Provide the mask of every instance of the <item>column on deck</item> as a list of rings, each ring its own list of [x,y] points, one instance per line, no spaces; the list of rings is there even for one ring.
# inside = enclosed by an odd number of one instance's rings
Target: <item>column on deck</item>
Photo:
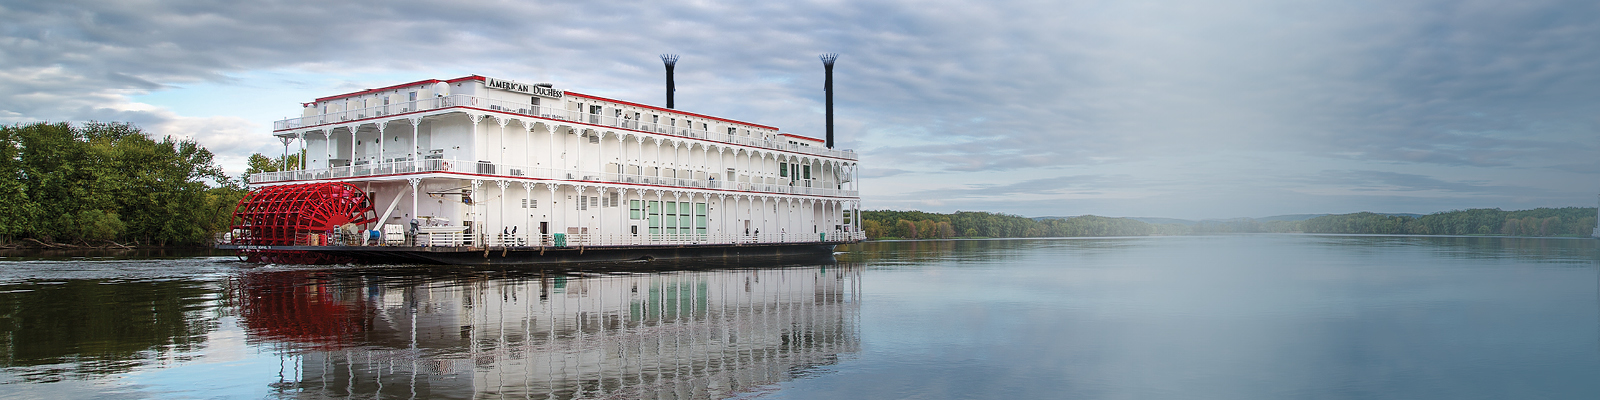
[[[380,168],[384,162],[385,142],[381,139],[386,136],[385,129],[388,121],[377,122],[376,140],[378,144],[378,154],[377,159],[372,162],[374,175],[380,172]]]
[[[663,196],[663,190],[658,189],[654,191],[657,198],[657,211],[659,214],[657,226],[665,226],[665,210],[664,208],[665,204]],[[657,240],[658,236],[657,232],[650,232],[650,241],[653,242]],[[648,213],[648,205],[646,211]],[[664,233],[660,234],[664,236]],[[648,220],[648,215],[647,216],[647,222]]]
[[[521,211],[524,217],[524,223],[522,226],[523,236],[531,239],[522,245],[532,245],[537,238],[535,230],[535,225],[532,224],[531,217],[533,211],[532,203],[529,207]],[[533,203],[532,190],[535,183],[528,181],[523,181],[520,185],[525,189],[524,202]]]
[[[551,182],[544,183],[545,187],[549,193],[549,197],[547,202],[547,206],[550,211],[545,216],[549,231],[541,233],[552,235],[557,232],[561,224],[557,217],[557,212],[561,210],[556,201],[559,189],[559,185]]]
[[[548,142],[547,151],[547,158],[543,165],[549,172],[549,178],[558,178],[559,169],[555,166],[557,162],[555,140],[556,132],[560,127],[547,127],[550,128],[546,130]]]
[[[574,163],[574,179],[584,179],[585,171],[585,166],[583,162],[583,151],[585,147],[588,135],[593,135],[595,134],[593,129],[586,128],[580,131],[572,150]],[[580,212],[580,220],[582,216]]]
[[[505,161],[504,156],[504,137],[505,127],[509,120],[498,115],[488,115],[499,129],[495,135],[497,152],[489,152],[488,145],[489,135],[485,133],[479,146],[480,158],[471,161],[489,161],[495,168],[491,175],[501,175],[505,174],[504,167]]]
[[[411,206],[411,219],[415,220],[419,218],[419,187],[421,183],[421,178],[407,178],[408,182],[411,188],[411,195],[412,199]],[[412,245],[416,246],[421,244],[415,243],[415,232],[412,232],[413,241]],[[410,221],[406,221],[408,229]]]
[[[533,148],[531,140],[531,133],[534,122],[527,120],[520,120],[521,124],[525,132],[521,150],[522,157],[519,163],[529,168],[524,174],[528,176],[536,176],[535,164],[531,159],[533,152]]]
[[[574,198],[576,202],[573,212],[577,215],[576,234],[585,234],[589,232],[591,228],[589,221],[584,212],[588,207],[586,196],[587,185],[574,185]],[[580,140],[579,147],[581,152],[582,143]],[[579,174],[583,173],[580,170]]]
[[[299,132],[295,132],[296,138],[298,139],[300,147],[300,151],[298,156],[299,162],[297,166],[298,170],[304,171],[306,168],[307,159],[309,158],[306,150],[307,146],[304,130]]]
[[[332,161],[333,155],[332,145],[333,141],[333,130],[329,128],[321,130],[325,138],[325,146],[324,167],[330,169],[333,167]]]
[[[632,173],[641,176],[643,175],[643,166],[646,164],[643,158],[644,150],[643,143],[646,138],[642,135],[635,135],[634,139],[636,146],[635,156],[634,156],[633,161],[635,161],[635,168],[631,170],[625,169],[628,173]]]
[[[615,138],[619,145],[616,145],[615,164],[617,164],[616,175],[613,180],[615,182],[625,182],[624,176],[626,168],[625,166],[626,156],[626,135],[619,133]]]
[[[408,156],[412,162],[412,171],[421,171],[422,156],[418,135],[419,137],[421,118],[409,118],[412,125],[412,140],[410,144],[411,151]],[[413,218],[417,215],[413,213]]]

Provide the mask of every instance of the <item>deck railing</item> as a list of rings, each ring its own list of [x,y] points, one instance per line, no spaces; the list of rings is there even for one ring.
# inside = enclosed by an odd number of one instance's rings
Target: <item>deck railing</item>
[[[289,181],[303,181],[353,178],[410,173],[439,173],[448,172],[499,177],[649,185],[685,188],[728,190],[765,193],[849,197],[856,197],[859,191],[822,187],[822,182],[817,180],[789,180],[785,178],[776,178],[774,183],[683,178],[572,170],[440,159],[426,159],[419,161],[403,161],[317,169],[259,173],[249,176],[249,183],[256,184]]]
[[[318,115],[286,119],[274,122],[273,131],[279,131],[373,119],[400,114],[456,107],[468,107],[553,120],[570,121],[634,131],[707,140],[734,144],[855,160],[859,159],[855,151],[834,149],[818,146],[804,146],[791,144],[774,133],[770,135],[730,135],[725,133],[713,132],[693,126],[678,126],[609,115],[594,114],[576,110],[568,110],[559,107],[535,106],[528,104],[459,94],[454,95],[332,112]],[[693,116],[678,116],[680,124]]]

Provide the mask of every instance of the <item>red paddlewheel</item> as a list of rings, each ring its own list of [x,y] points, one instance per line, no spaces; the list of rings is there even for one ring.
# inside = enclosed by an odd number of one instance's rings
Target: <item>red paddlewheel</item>
[[[288,246],[310,244],[302,243],[309,233],[326,234],[345,224],[363,225],[375,220],[374,211],[364,192],[351,184],[340,182],[317,183],[271,186],[259,188],[240,200],[235,210],[233,227],[235,234],[231,244],[270,246]]]

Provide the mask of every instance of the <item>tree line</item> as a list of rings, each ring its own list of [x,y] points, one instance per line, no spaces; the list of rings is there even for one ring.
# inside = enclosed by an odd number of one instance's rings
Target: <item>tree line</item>
[[[1530,210],[1504,211],[1497,208],[1456,210],[1425,215],[1420,217],[1387,215],[1367,212],[1350,214],[1322,216],[1302,221],[1301,230],[1308,233],[1406,234],[1427,235],[1500,235],[1523,236],[1589,236],[1596,226],[1596,207],[1565,207],[1561,208],[1538,208]]]
[[[1155,225],[1129,219],[1094,216],[1090,215],[1058,219],[1037,220],[1016,215],[982,212],[959,211],[951,214],[940,214],[917,211],[902,211],[881,210],[877,211],[863,211],[861,216],[863,232],[870,238],[908,238],[997,237],[1057,237],[1080,236],[1144,236],[1158,233]]]
[[[1006,214],[960,211],[949,214],[891,210],[863,211],[861,216],[863,232],[871,239],[893,238],[914,239],[968,237],[1072,237],[1216,234],[1221,233],[1307,233],[1362,234],[1463,235],[1559,236],[1588,236],[1596,226],[1596,207],[1566,207],[1511,211],[1496,209],[1453,210],[1421,216],[1378,214],[1367,212],[1321,216],[1301,221],[1261,221],[1249,218],[1201,221],[1193,224],[1153,224],[1131,219],[1088,215],[1075,217],[1038,219]]]
[[[214,162],[214,155],[192,140],[167,137],[157,140],[132,124],[91,122],[77,125],[66,123],[37,123],[0,126],[0,243],[29,239],[45,243],[70,243],[91,244],[107,241],[159,246],[205,244],[213,233],[228,230],[235,203],[247,193],[242,183],[226,176]]]

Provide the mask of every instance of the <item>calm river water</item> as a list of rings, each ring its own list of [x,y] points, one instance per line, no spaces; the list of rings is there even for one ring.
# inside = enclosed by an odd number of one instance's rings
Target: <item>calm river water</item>
[[[1229,236],[880,242],[844,247],[836,262],[823,265],[692,265],[652,269],[547,271],[411,266],[317,268],[244,264],[226,256],[0,257],[0,398],[777,398],[940,398],[1227,399],[1340,398],[1473,399],[1600,398],[1600,241],[1584,239],[1274,235]]]

